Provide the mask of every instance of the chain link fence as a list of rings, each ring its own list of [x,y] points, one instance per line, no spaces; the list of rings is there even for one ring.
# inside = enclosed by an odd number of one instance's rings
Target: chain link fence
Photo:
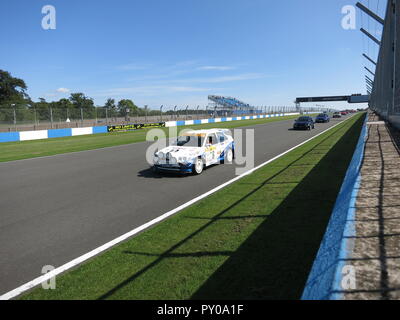
[[[398,5],[400,5],[400,1],[393,0],[389,0],[385,17],[385,22],[381,42],[377,66],[376,67],[374,83],[370,100],[370,108],[379,114],[383,118],[389,121],[391,124],[400,129],[400,70],[399,66],[400,62],[400,52],[399,43],[400,37],[398,27],[400,15]]]
[[[239,109],[225,110],[221,110],[210,106],[191,108],[180,108],[176,107],[168,110],[158,109],[142,109],[135,111],[123,112],[116,110],[99,107],[89,109],[79,108],[72,109],[46,108],[37,109],[32,107],[20,106],[16,106],[12,108],[0,105],[0,132],[25,131],[70,128],[96,126],[130,124],[135,123],[146,123],[181,120],[193,120],[220,117],[224,117],[245,116],[259,114],[278,114],[300,112],[295,106],[267,106],[257,107],[257,112],[253,111],[244,111]],[[318,112],[323,110],[318,107],[311,107],[307,108],[302,108],[302,112]]]

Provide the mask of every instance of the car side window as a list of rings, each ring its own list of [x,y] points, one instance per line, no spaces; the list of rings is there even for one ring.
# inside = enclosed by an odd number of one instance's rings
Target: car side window
[[[222,133],[219,133],[217,134],[218,138],[218,142],[221,143],[225,142],[226,138],[225,137]]]
[[[210,145],[214,145],[219,143],[215,134],[210,134],[207,138],[207,144]]]

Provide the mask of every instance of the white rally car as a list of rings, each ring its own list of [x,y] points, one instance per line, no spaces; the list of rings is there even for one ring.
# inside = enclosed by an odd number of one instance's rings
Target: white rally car
[[[178,137],[174,139],[170,146],[158,151],[154,154],[153,165],[154,171],[163,171],[201,174],[205,167],[215,164],[227,162],[232,162],[234,155],[234,140],[229,129],[211,129],[209,130],[197,130],[187,131]]]

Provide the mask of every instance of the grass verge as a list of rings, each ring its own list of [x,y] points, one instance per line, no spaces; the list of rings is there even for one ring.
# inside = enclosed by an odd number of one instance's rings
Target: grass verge
[[[128,132],[99,134],[38,140],[17,142],[0,143],[0,162],[2,162],[32,158],[72,152],[97,149],[101,148],[128,144],[146,141],[147,129]],[[231,128],[255,125],[278,121],[293,119],[299,116],[289,116],[272,118],[248,120],[243,120],[219,123],[215,123],[189,126],[194,129],[215,128]],[[164,132],[168,133],[167,127]],[[188,127],[178,127],[181,129]]]
[[[24,299],[299,299],[327,224],[339,190],[359,136],[364,116],[359,114],[257,171],[168,219],[57,278],[57,289],[48,291],[38,287],[20,298]]]

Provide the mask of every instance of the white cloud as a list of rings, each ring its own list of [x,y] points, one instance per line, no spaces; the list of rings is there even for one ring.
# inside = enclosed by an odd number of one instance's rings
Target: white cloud
[[[247,73],[245,74],[240,74],[228,76],[213,77],[195,78],[194,78],[171,80],[168,82],[175,83],[221,83],[226,82],[241,81],[257,79],[264,78],[265,76],[264,74],[258,73]]]
[[[114,97],[128,95],[152,96],[156,96],[168,94],[181,93],[209,92],[212,92],[216,88],[208,88],[188,86],[183,86],[161,85],[151,85],[147,86],[125,87],[109,89],[99,93],[92,95],[101,97],[104,96],[109,96]]]
[[[70,89],[66,88],[61,88],[63,87],[59,88],[56,90],[56,92],[61,93],[69,93],[70,91]]]
[[[232,70],[236,68],[229,66],[201,66],[203,67],[199,67],[198,70],[204,70],[209,71],[207,70],[220,71]]]

